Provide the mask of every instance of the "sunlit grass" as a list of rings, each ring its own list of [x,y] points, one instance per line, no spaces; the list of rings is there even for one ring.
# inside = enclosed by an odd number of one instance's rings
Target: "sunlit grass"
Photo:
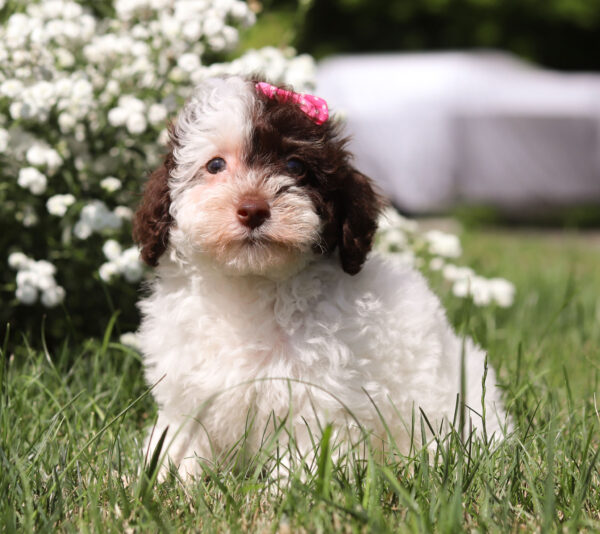
[[[367,454],[365,462],[348,457],[333,461],[330,434],[315,435],[316,463],[309,468],[298,464],[286,478],[276,478],[279,451],[273,444],[237,472],[207,469],[204,477],[186,485],[174,475],[159,485],[152,458],[144,458],[142,444],[146,429],[154,420],[155,408],[142,378],[139,355],[118,344],[99,340],[77,347],[66,347],[51,354],[30,350],[18,332],[12,332],[3,345],[0,383],[0,523],[3,531],[189,531],[292,532],[296,531],[451,532],[471,530],[499,532],[538,531],[597,532],[600,528],[599,416],[596,406],[600,360],[600,245],[575,237],[524,235],[504,231],[491,232],[469,231],[463,237],[465,261],[487,276],[504,276],[517,284],[516,304],[509,310],[472,310],[453,299],[446,299],[450,317],[460,331],[468,332],[487,348],[504,387],[507,406],[516,424],[515,434],[504,443],[489,446],[474,440],[461,441],[458,433],[443,437],[435,456],[419,449],[409,457],[391,456],[383,460]],[[416,421],[418,435],[424,421]]]

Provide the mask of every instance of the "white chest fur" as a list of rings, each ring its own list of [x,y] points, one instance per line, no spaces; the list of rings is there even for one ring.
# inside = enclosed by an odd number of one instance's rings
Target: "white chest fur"
[[[306,421],[332,421],[341,428],[355,417],[370,431],[382,434],[381,413],[392,430],[398,445],[407,448],[411,442],[407,432],[414,414],[423,409],[433,423],[451,418],[459,389],[461,343],[449,326],[438,301],[419,274],[374,255],[354,278],[342,272],[333,260],[318,260],[284,281],[226,275],[209,265],[183,270],[173,265],[161,265],[152,295],[140,303],[144,316],[141,332],[148,384],[159,382],[153,393],[160,407],[160,424],[182,424],[189,418],[199,421],[212,446],[209,454],[203,440],[194,438],[193,426],[184,432],[186,440],[176,464],[187,454],[206,456],[233,446],[253,417],[257,426],[265,425],[271,416],[282,417],[292,408],[294,414],[293,425],[304,426]],[[484,353],[467,341],[467,403],[481,413],[481,378],[483,370]],[[488,376],[488,414],[496,412],[497,392],[492,371]],[[487,424],[489,430],[499,430],[498,416]]]

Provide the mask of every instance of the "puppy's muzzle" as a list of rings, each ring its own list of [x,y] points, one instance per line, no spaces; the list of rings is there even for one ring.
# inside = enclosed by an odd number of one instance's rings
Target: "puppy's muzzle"
[[[237,217],[240,223],[248,228],[253,229],[260,227],[271,215],[269,204],[264,199],[256,198],[245,198],[240,201],[237,210]]]

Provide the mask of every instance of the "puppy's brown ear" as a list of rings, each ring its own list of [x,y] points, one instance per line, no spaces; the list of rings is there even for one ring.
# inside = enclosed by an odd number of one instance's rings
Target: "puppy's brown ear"
[[[338,237],[340,259],[343,270],[352,275],[359,272],[371,248],[377,227],[377,220],[383,204],[381,198],[375,191],[370,178],[351,167],[342,185],[340,193],[341,200],[339,238]]]
[[[163,164],[151,174],[145,188],[142,201],[135,215],[133,226],[133,238],[140,245],[142,258],[149,266],[156,266],[160,257],[167,248],[169,230],[172,223],[172,218],[169,212],[170,204],[170,198],[168,185],[169,171],[172,166],[172,156],[168,155]]]

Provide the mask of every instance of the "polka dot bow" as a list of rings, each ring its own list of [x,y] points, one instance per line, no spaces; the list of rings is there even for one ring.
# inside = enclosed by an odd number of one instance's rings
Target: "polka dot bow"
[[[285,101],[289,100],[298,104],[301,110],[314,122],[318,125],[320,125],[327,121],[329,116],[328,107],[325,100],[316,96],[304,93],[297,93],[282,89],[265,82],[260,82],[255,85],[257,91],[272,99],[279,98]]]

